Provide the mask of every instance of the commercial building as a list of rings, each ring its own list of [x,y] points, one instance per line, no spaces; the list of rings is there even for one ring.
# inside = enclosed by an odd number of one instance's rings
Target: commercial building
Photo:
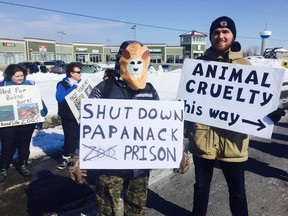
[[[4,38],[0,38],[0,67],[5,67],[10,64],[28,61],[41,61],[62,60],[66,62],[76,61],[84,63],[107,63],[114,62],[120,45],[106,45],[99,43],[94,43],[74,42],[71,44],[56,43],[55,40],[32,38],[25,37],[23,40],[19,40]],[[144,44],[150,49],[151,64],[182,64],[185,58],[195,58],[204,53],[205,49],[205,39],[207,35],[195,31],[193,31],[180,35],[180,46],[170,46],[163,43],[158,43]]]

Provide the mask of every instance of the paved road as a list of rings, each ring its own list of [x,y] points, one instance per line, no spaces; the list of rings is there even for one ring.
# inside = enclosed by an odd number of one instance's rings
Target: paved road
[[[94,185],[96,172],[90,172],[85,184],[81,185],[75,183],[70,180],[66,171],[58,171],[56,167],[61,156],[56,154],[43,158],[33,160],[30,166],[33,173],[32,178],[24,178],[12,167],[9,171],[9,177],[7,181],[0,184],[0,216],[24,216],[57,215],[66,216],[83,215],[87,215],[91,216],[96,215],[96,203],[94,193],[95,189]],[[288,216],[288,116],[281,120],[276,126],[271,140],[252,138],[250,144],[249,159],[247,164],[246,181],[247,196],[249,205],[249,211],[251,216]],[[193,195],[194,174],[193,163],[191,167],[185,175],[175,174],[170,170],[153,170],[148,193],[147,208],[146,216],[185,216],[191,214]],[[227,189],[226,184],[220,169],[216,166],[211,188],[209,206],[207,216],[227,216],[231,215],[229,211]]]
[[[249,209],[250,216],[288,216],[288,117],[286,117],[276,126],[271,140],[253,138],[250,142],[249,158],[246,169],[246,186]],[[193,197],[194,169],[192,168],[186,174],[170,175],[165,180],[150,185],[150,197],[147,204],[147,215],[152,216],[160,215],[173,216],[179,215],[183,216],[191,214]],[[213,180],[211,188],[209,205],[208,209],[207,216],[227,216],[232,214],[229,211],[227,186],[221,170],[217,167],[214,172]]]

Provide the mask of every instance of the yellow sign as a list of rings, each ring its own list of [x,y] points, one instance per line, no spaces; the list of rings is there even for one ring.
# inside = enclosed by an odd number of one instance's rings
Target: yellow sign
[[[281,66],[287,68],[288,68],[288,61],[282,61]]]

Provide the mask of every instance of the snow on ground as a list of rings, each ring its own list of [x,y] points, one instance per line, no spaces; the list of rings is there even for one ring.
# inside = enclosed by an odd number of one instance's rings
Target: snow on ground
[[[61,126],[56,126],[58,127],[40,130],[35,130],[33,136],[30,149],[31,153],[29,158],[37,158],[41,157],[53,152],[61,150],[63,143],[63,132]],[[176,70],[168,72],[164,72],[160,69],[156,70],[152,68],[148,76],[148,81],[152,83],[157,91],[159,95],[161,100],[175,100],[176,98],[179,83],[181,74],[181,69]],[[55,115],[57,114],[57,102],[55,98],[56,88],[56,84],[66,75],[62,75],[47,73],[46,74],[40,73],[28,75],[27,79],[32,80],[39,86],[42,98],[45,102],[48,108],[48,116]],[[249,60],[251,61],[252,65],[263,66],[268,66],[281,67],[281,62],[273,59],[263,59],[253,58]],[[93,74],[83,74],[82,77],[90,79],[98,83],[103,80],[102,79],[104,71]],[[284,81],[288,82],[288,70],[286,70]],[[0,70],[0,80],[4,79]],[[285,88],[288,88],[287,84]]]
[[[46,155],[53,152],[61,150],[64,140],[62,128],[61,126],[56,126],[58,127],[39,130],[35,130],[33,136],[30,148],[30,159],[38,158]],[[27,79],[35,81],[35,84],[39,86],[41,96],[45,103],[48,109],[48,116],[57,115],[57,102],[55,98],[56,88],[57,82],[58,82],[65,77],[65,74],[57,75],[59,74],[43,73],[37,73],[28,75]],[[180,79],[181,69],[176,70],[168,72],[159,72],[155,70],[148,75],[148,81],[152,83],[157,91],[159,95],[161,100],[175,100]],[[93,80],[96,84],[103,80],[102,79],[104,71],[93,74],[82,74],[82,79],[87,78]],[[3,80],[2,72],[0,72],[0,80]]]
[[[288,69],[285,68],[281,66],[283,60],[281,59],[266,59],[262,56],[251,56],[246,58],[251,62],[252,65],[257,66],[272,67],[285,69],[284,77],[283,82],[283,83],[287,84],[282,86],[282,91],[284,90],[288,90]]]

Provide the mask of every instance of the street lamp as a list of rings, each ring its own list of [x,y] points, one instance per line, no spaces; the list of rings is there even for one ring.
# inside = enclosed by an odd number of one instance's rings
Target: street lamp
[[[130,28],[134,30],[134,42],[136,38],[136,25],[134,25]]]
[[[110,47],[109,49],[110,43],[110,39],[108,39],[106,40],[107,44],[108,50],[107,54],[108,52],[107,57],[109,59],[106,59],[108,66],[110,63]],[[107,60],[108,60],[108,61],[107,62]]]
[[[32,55],[33,49],[31,48],[29,48],[29,55],[31,62],[32,60]]]
[[[67,35],[66,34],[65,32],[61,30],[62,31],[57,31],[57,33],[61,35],[61,60],[63,60],[62,55],[62,41],[63,35]]]

